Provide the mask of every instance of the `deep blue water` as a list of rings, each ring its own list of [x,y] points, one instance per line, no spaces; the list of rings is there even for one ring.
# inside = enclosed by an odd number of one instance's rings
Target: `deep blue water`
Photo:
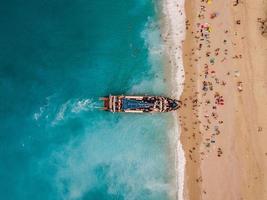
[[[160,43],[155,2],[148,0],[49,0],[10,0],[0,2],[0,150],[0,199],[9,200],[23,199],[47,200],[76,199],[100,200],[109,199],[152,199],[158,200],[169,199],[169,192],[173,189],[170,180],[173,175],[168,155],[168,137],[166,132],[171,116],[167,114],[159,115],[129,115],[108,113],[98,109],[101,105],[97,99],[108,94],[165,94],[164,74],[161,63],[161,56],[157,52]]]

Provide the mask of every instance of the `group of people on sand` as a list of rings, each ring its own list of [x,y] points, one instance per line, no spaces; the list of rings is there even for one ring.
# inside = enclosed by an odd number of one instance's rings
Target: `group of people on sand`
[[[226,88],[230,87],[227,83],[227,79],[223,80],[223,72],[227,77],[233,74],[225,67],[228,59],[243,59],[241,54],[231,56],[228,47],[236,43],[230,44],[226,38],[229,34],[233,34],[227,29],[223,30],[221,33],[225,34],[225,38],[221,38],[221,42],[213,33],[212,26],[212,21],[217,19],[220,16],[217,11],[206,7],[213,2],[209,0],[202,0],[198,10],[196,22],[191,25],[189,20],[186,20],[186,28],[193,39],[192,43],[194,48],[187,50],[185,56],[188,66],[194,69],[194,73],[185,71],[191,82],[187,81],[184,85],[184,91],[189,90],[196,91],[183,99],[182,99],[184,107],[192,107],[192,113],[195,117],[195,121],[191,119],[189,113],[179,117],[183,130],[189,134],[188,139],[193,139],[196,141],[194,147],[189,149],[189,159],[195,162],[197,162],[193,155],[197,147],[202,150],[200,154],[202,160],[210,150],[211,145],[217,146],[217,156],[221,157],[223,153],[222,147],[218,147],[216,139],[222,133],[221,129],[224,121],[220,115],[222,109],[226,104],[223,94]],[[243,85],[242,81],[237,81],[237,91],[242,92],[243,90]],[[235,78],[238,80],[240,75],[238,69],[234,73]],[[239,6],[240,1],[236,0],[232,6]],[[236,22],[239,26],[242,22],[238,20]],[[219,46],[213,46],[218,43],[219,40]],[[203,141],[202,145],[197,141]],[[199,140],[196,138],[203,138]],[[200,86],[196,83],[199,82]],[[190,126],[189,123],[193,123]]]

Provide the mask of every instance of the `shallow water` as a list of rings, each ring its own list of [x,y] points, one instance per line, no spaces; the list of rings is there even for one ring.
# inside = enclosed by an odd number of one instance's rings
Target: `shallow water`
[[[111,0],[91,1],[64,1],[60,0],[48,1],[35,0],[24,2],[18,0],[0,1],[0,20],[1,24],[0,41],[0,143],[0,199],[6,199],[154,199],[169,199],[174,189],[171,181],[174,167],[169,157],[169,138],[167,131],[172,119],[171,114],[151,115],[134,115],[114,114],[98,110],[101,104],[97,98],[109,94],[145,94],[166,95],[161,54],[162,50],[154,2],[149,0],[139,1]]]

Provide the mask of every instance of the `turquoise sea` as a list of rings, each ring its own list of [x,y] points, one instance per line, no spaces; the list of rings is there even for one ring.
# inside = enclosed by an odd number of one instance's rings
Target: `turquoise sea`
[[[172,114],[114,114],[99,110],[102,104],[98,101],[99,97],[111,94],[142,94],[167,95],[162,62],[160,35],[158,21],[158,1],[148,0],[33,0],[26,1],[18,0],[0,1],[0,169],[0,199],[7,200],[81,200],[107,200],[111,199],[122,200],[161,200],[170,199],[175,188],[173,182],[175,178],[174,165],[170,158],[170,154],[168,130],[171,125]]]

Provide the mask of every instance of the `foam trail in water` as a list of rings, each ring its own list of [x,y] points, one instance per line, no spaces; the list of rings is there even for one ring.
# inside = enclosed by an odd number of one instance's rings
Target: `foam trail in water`
[[[71,112],[76,113],[78,113],[82,111],[88,111],[93,110],[101,107],[99,106],[98,102],[93,101],[93,99],[83,99],[81,100],[77,100],[71,105],[72,109],[71,107]]]
[[[99,109],[100,107],[98,102],[93,100],[94,99],[71,99],[73,100],[69,100],[61,105],[56,115],[56,116],[52,122],[52,126],[56,125],[59,122],[63,120],[65,120],[71,117],[76,117],[79,113],[87,111],[94,111],[95,109]]]
[[[44,114],[47,110],[49,108],[51,96],[47,97],[46,96],[46,101],[44,105],[39,108],[39,111],[34,113],[33,116],[34,120],[38,121],[39,119],[43,117]],[[47,114],[45,117],[47,118]]]
[[[79,113],[91,111],[93,111],[100,108],[100,102],[93,99],[94,98],[88,99],[72,99],[68,100],[56,108],[49,105],[55,105],[56,103],[50,101],[54,101],[50,98],[47,98],[47,102],[42,106],[40,107],[38,112],[34,113],[33,116],[34,120],[38,121],[39,120],[48,120],[48,122],[52,120],[51,125],[54,126],[58,124],[60,122],[69,118],[77,117]]]

